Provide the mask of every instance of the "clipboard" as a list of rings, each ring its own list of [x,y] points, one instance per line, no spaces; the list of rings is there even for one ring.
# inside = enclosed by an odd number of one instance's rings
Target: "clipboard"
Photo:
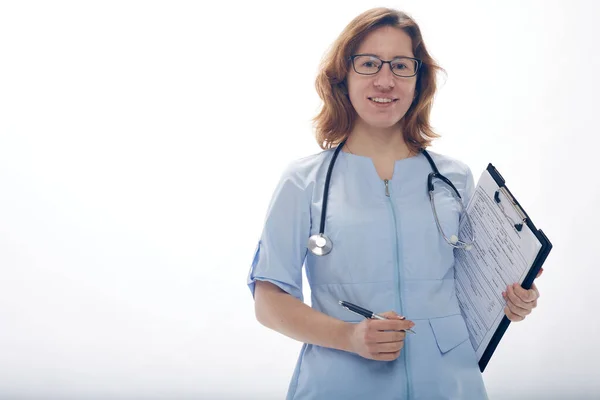
[[[521,285],[524,289],[530,289],[535,278],[549,254],[553,246],[542,230],[536,228],[533,222],[518,201],[512,194],[506,185],[504,178],[493,165],[489,163],[486,170],[494,180],[498,187],[495,198],[496,203],[500,204],[507,201],[521,219],[515,226],[518,231],[518,224],[525,224],[541,244],[541,247]],[[479,368],[482,373],[488,364],[494,352],[511,322],[506,315],[504,315],[478,362]],[[499,196],[500,192],[504,196]]]

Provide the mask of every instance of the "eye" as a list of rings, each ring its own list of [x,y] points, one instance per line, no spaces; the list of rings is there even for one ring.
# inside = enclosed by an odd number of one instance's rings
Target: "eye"
[[[369,57],[361,57],[359,61],[362,66],[370,68],[378,68],[380,64],[380,61],[376,59]]]
[[[377,73],[377,72],[381,66],[381,61],[377,58],[372,56],[366,55],[360,55],[353,58],[354,67],[356,71],[361,74],[367,75],[371,75]]]
[[[396,59],[391,62],[391,66],[394,73],[400,76],[410,76],[414,75],[417,67],[417,62],[411,59],[401,58],[403,59]]]

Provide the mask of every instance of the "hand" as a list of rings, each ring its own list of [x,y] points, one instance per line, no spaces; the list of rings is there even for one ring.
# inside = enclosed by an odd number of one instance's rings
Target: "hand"
[[[398,358],[403,347],[406,334],[404,330],[414,327],[414,322],[405,319],[393,311],[389,311],[379,315],[387,318],[387,320],[366,319],[357,324],[353,324],[352,330],[350,336],[350,342],[351,350],[363,357],[369,359],[385,361],[391,361]]]
[[[527,290],[523,288],[517,282],[512,285],[507,286],[507,291],[502,293],[507,305],[504,310],[507,317],[514,322],[522,321],[526,316],[530,314],[537,305],[537,300],[540,296],[535,283],[532,284],[531,289]],[[543,269],[542,267],[536,277],[537,278],[542,275]]]

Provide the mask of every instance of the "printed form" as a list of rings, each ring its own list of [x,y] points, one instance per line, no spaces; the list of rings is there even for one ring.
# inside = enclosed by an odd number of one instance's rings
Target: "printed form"
[[[541,248],[541,244],[525,223],[520,232],[515,229],[514,223],[522,222],[509,199],[500,191],[500,204],[496,203],[494,196],[499,187],[486,169],[481,176],[472,199],[467,208],[475,234],[475,242],[471,250],[455,249],[455,274],[458,299],[469,331],[470,339],[479,360],[490,342],[504,315],[505,301],[501,295],[508,285],[517,282],[522,283]],[[460,233],[461,238],[470,237],[467,223],[463,222]]]

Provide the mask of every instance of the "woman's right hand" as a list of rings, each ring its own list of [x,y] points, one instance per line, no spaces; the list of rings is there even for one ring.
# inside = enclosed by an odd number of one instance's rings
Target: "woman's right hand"
[[[384,361],[392,361],[398,358],[404,345],[404,341],[406,334],[404,330],[414,327],[414,322],[405,319],[393,311],[388,311],[379,315],[387,318],[386,320],[366,319],[357,324],[353,324],[350,336],[350,344],[352,351],[365,358],[370,359]]]

